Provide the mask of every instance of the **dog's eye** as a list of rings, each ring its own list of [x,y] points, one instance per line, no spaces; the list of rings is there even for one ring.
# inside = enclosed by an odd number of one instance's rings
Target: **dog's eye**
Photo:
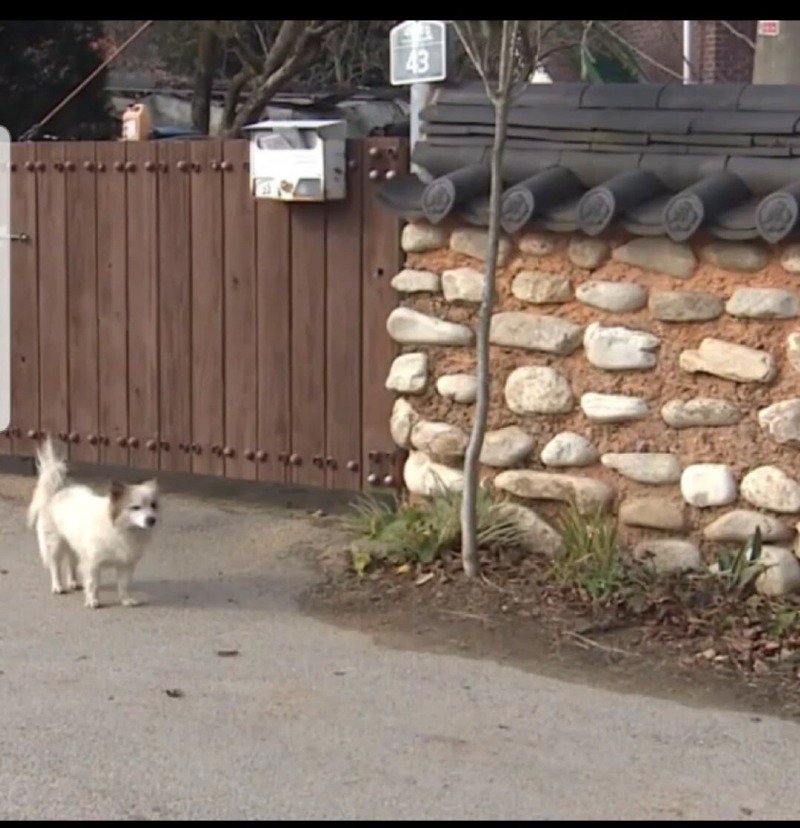
[[[131,508],[131,510],[139,510],[141,507],[138,505],[132,505]]]
[[[159,507],[158,506],[157,502],[152,502],[151,505],[152,509],[155,510]]]

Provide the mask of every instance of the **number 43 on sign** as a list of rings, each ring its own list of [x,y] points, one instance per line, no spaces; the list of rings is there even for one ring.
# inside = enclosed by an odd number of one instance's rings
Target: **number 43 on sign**
[[[444,21],[405,21],[392,29],[390,33],[390,75],[392,85],[398,85],[443,81],[446,76],[446,29]]]

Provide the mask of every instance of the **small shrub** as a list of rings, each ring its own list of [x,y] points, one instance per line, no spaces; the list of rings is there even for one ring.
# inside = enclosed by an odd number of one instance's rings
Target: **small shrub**
[[[460,547],[461,531],[460,525],[461,493],[443,492],[420,503],[396,500],[393,506],[370,496],[361,497],[346,519],[346,526],[367,543],[355,543],[353,556],[355,569],[362,571],[369,565],[369,560],[383,558],[395,563],[430,563],[447,550],[455,551]],[[486,490],[479,489],[476,503],[478,544],[481,548],[518,546],[521,541],[521,531],[513,518],[504,513],[500,504],[495,504]]]
[[[718,576],[726,593],[742,597],[755,591],[755,582],[757,578],[766,568],[760,560],[762,545],[761,527],[757,526],[753,535],[734,555],[724,552],[717,553]]]
[[[549,575],[558,585],[581,588],[594,600],[601,601],[609,598],[625,584],[627,579],[627,570],[618,553],[616,521],[598,508],[584,514],[572,503],[561,512],[557,521],[557,527],[564,541],[564,551],[553,558]]]

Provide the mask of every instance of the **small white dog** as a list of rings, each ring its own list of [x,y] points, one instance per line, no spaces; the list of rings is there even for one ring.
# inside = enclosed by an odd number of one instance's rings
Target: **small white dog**
[[[112,481],[108,495],[100,496],[84,485],[66,485],[66,463],[56,455],[49,436],[37,453],[38,479],[28,511],[28,526],[36,528],[40,555],[51,576],[52,593],[59,594],[80,588],[77,577],[79,571],[85,594],[85,605],[90,608],[99,608],[98,593],[100,570],[107,567],[116,568],[119,599],[123,606],[135,606],[138,602],[130,596],[128,590],[134,569],[145,549],[157,521],[158,499],[158,484],[154,479],[134,486]],[[62,579],[62,563],[66,568],[66,587]]]

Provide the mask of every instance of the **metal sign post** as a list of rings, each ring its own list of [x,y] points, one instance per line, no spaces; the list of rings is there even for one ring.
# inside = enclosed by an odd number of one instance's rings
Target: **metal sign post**
[[[11,392],[11,332],[10,328],[11,300],[11,266],[10,247],[12,239],[11,216],[10,179],[11,169],[10,136],[8,130],[0,125],[0,431],[6,430],[10,425]]]
[[[419,119],[420,112],[429,102],[433,83],[446,80],[448,66],[448,60],[452,60],[452,49],[448,49],[448,33],[445,21],[420,21],[411,20],[400,23],[390,31],[390,77],[392,85],[410,85],[410,148],[412,152],[419,137],[420,126]],[[412,163],[410,169],[420,175],[421,170]]]

